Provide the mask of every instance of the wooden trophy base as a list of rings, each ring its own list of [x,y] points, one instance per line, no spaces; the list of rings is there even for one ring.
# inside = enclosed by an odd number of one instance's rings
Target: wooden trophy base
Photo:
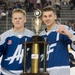
[[[46,72],[42,73],[23,73],[20,75],[50,75]]]

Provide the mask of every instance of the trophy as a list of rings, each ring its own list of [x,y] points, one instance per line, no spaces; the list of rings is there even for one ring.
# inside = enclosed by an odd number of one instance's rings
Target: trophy
[[[32,48],[31,61],[32,61],[31,64],[31,72],[34,73],[39,73],[39,66],[40,62],[39,64],[40,60],[39,62],[40,53],[39,44],[41,43],[42,39],[41,35],[40,37],[39,35],[39,31],[41,27],[42,20],[38,18],[41,16],[41,12],[38,8],[34,13],[34,15],[36,18],[34,20],[34,24],[33,25],[35,30],[35,34],[32,38],[32,43],[33,41]],[[33,63],[33,64],[32,65],[32,63]]]
[[[34,21],[34,25],[33,23],[34,27],[35,31],[36,31],[36,35],[38,35],[39,31],[41,26],[42,20],[38,18],[41,16],[41,12],[38,8],[34,13],[34,15],[36,18]]]
[[[35,33],[36,33],[32,38],[32,43],[33,41],[32,48],[31,61],[31,71],[32,75],[34,74],[35,75],[49,75],[46,71],[46,55],[47,53],[46,52],[47,48],[46,50],[47,46],[47,41],[46,43],[47,39],[48,38],[44,38],[44,41],[43,41],[41,36],[39,36],[39,31],[41,27],[42,21],[39,17],[41,16],[41,12],[38,8],[34,13],[34,15],[36,18],[34,20],[34,25]],[[40,45],[43,44],[44,50],[44,60],[43,65],[44,63],[43,67],[43,71],[41,74],[40,71],[40,65],[39,67],[40,63]]]
[[[41,12],[38,8],[34,13],[34,15],[36,18],[34,20],[34,25],[33,23],[35,31],[35,35],[32,37],[32,41],[30,42],[28,42],[24,43],[24,69],[22,74],[20,75],[49,75],[46,71],[46,55],[47,53],[46,52],[47,48],[46,50],[47,46],[46,37],[44,41],[43,41],[41,36],[39,36],[39,31],[41,27],[42,20],[39,18],[41,16]],[[31,43],[32,44],[31,55],[31,69],[30,73],[27,73],[26,70],[26,65],[25,67],[26,63],[26,45],[27,43]],[[40,45],[42,44],[44,48],[44,60],[43,65],[44,63],[43,67],[44,65],[43,69],[43,72],[40,72]]]

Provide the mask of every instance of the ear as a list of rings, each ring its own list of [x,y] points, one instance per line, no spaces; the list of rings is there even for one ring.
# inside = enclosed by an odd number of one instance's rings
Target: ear
[[[13,19],[11,19],[12,24],[13,23]]]
[[[57,15],[55,15],[55,21],[57,19]]]
[[[25,24],[27,20],[25,16],[24,21]]]

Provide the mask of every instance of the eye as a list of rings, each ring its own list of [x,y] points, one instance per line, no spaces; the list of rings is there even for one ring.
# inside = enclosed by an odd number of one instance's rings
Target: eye
[[[46,18],[48,16],[45,15],[42,17]]]
[[[16,20],[17,20],[17,18],[13,18]]]
[[[21,19],[23,18],[18,18]]]
[[[52,17],[52,15],[49,15],[49,17]]]

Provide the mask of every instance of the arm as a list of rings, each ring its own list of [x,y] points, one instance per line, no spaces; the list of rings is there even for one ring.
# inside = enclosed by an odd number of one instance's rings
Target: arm
[[[6,40],[6,35],[8,34],[4,35],[6,34],[1,34],[0,37],[0,56],[3,54],[7,46],[7,44],[5,40]]]
[[[75,34],[74,36],[75,32],[72,30],[68,30],[67,27],[66,29],[64,25],[62,25],[58,22],[59,27],[57,31],[58,32],[61,34],[67,35],[72,42],[71,46],[73,49],[74,51],[75,49]]]

